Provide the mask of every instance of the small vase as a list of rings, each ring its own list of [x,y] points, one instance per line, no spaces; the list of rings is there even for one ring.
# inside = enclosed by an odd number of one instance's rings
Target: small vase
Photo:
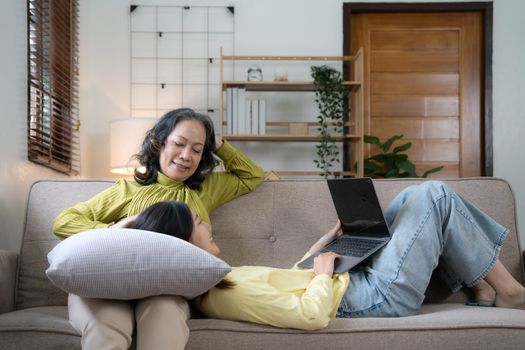
[[[281,66],[279,66],[275,68],[274,73],[274,81],[288,81],[288,74],[287,69]]]

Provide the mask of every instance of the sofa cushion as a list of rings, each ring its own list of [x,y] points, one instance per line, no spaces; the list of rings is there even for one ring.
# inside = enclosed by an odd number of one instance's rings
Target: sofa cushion
[[[282,350],[293,349],[321,349],[325,348],[336,349],[400,349],[409,350],[432,349],[522,349],[525,331],[525,311],[499,308],[470,307],[452,303],[423,305],[419,315],[397,318],[375,318],[333,319],[327,328],[315,332],[287,329],[282,329],[243,322],[205,319],[193,319],[188,322],[191,332],[186,350],[203,349],[245,349],[255,350],[278,349]]]
[[[54,306],[52,307],[37,307],[8,313],[4,314],[0,314],[0,349],[4,350],[19,349],[41,349],[66,350],[81,349],[80,337],[68,321],[68,311],[66,306]]]
[[[19,259],[18,282],[18,289],[16,295],[16,309],[21,309],[38,306],[44,306],[67,305],[67,293],[52,284],[45,274],[45,270],[48,266],[47,254],[60,240],[52,233],[52,224],[55,217],[65,208],[73,206],[79,202],[84,201],[112,185],[112,181],[45,180],[36,182],[32,185],[29,193],[24,234]]]
[[[58,287],[69,293],[91,298],[116,299],[126,300],[139,299],[155,295],[179,295],[190,299],[202,294],[220,282],[231,269],[225,262],[188,242],[165,234],[135,229],[120,228],[91,229],[74,235],[59,243],[48,255],[50,265],[46,272],[50,280]]]

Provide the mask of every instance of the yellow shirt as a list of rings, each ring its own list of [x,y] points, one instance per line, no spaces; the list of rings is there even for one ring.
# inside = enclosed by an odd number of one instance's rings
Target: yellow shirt
[[[188,204],[190,208],[196,212],[202,220],[210,223],[209,213],[216,207],[237,197],[252,191],[264,180],[264,172],[260,167],[241,152],[225,141],[223,145],[216,153],[224,163],[225,172],[214,172],[206,176],[200,191],[192,190],[182,182],[175,181],[159,172],[157,182],[149,185],[142,185],[134,181],[119,180],[112,186],[86,201],[64,210],[55,219],[53,225],[53,232],[62,239],[79,232],[96,228],[106,228],[111,224],[131,215],[138,214],[151,205],[160,201],[182,201]]]
[[[306,330],[314,330],[326,327],[335,315],[350,281],[348,273],[338,274],[331,277],[325,274],[316,276],[312,269],[306,270],[295,267],[291,269],[283,269],[255,266],[234,267],[226,278],[236,284],[232,289],[211,288],[207,297],[203,301],[195,300],[197,306],[207,317],[227,320],[246,321],[286,328],[294,328]]]

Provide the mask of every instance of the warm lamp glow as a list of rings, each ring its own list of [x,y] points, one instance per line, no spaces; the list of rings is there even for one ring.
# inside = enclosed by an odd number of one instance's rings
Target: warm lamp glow
[[[143,140],[147,131],[155,124],[157,120],[152,118],[131,118],[127,119],[117,120],[110,123],[110,172],[114,174],[125,175],[132,175],[134,171],[139,165],[137,161],[131,159],[133,155],[138,153]]]

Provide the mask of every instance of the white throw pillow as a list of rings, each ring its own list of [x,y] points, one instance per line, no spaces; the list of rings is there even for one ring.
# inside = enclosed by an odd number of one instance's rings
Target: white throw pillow
[[[190,299],[202,294],[221,281],[231,269],[228,264],[205,251],[183,240],[167,235],[143,230],[109,228],[105,229],[94,229],[76,234],[62,241],[48,253],[49,268],[45,271],[48,278],[58,287],[69,293],[85,297],[129,300],[143,298],[156,295],[179,295]]]

